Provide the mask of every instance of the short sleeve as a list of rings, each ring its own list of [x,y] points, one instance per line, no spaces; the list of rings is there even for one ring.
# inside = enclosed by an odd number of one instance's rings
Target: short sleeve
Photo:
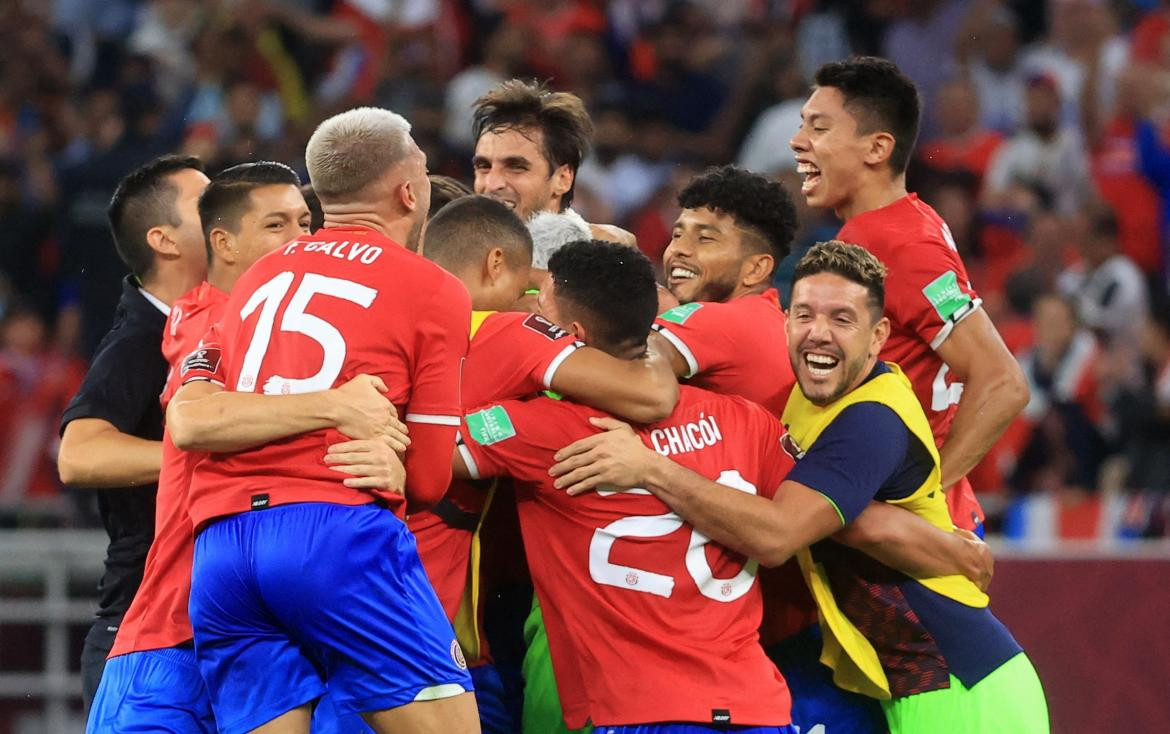
[[[852,523],[905,462],[911,434],[905,424],[892,409],[879,403],[863,402],[846,407],[822,433],[790,472],[787,478],[821,493],[835,506],[844,524]]]
[[[81,386],[65,410],[60,427],[62,434],[68,423],[76,419],[95,418],[107,421],[122,433],[132,435],[139,430],[143,418],[152,410],[158,411],[160,396],[165,386],[168,368],[161,351],[162,327],[155,333],[150,333],[130,322],[121,324],[104,339],[93,359]],[[157,432],[161,438],[161,422]]]
[[[410,422],[457,426],[461,412],[460,387],[460,370],[468,349],[471,312],[469,295],[461,283],[452,277],[443,277],[421,314],[415,330],[415,355],[413,369],[410,379],[410,394],[405,421]]]
[[[720,318],[723,304],[693,302],[669,309],[658,317],[653,328],[679,351],[688,365],[688,372],[684,377],[689,379],[700,373],[711,369],[734,352],[733,347],[734,340],[726,332],[727,324]]]
[[[185,385],[192,382],[207,381],[222,387],[225,386],[226,377],[222,358],[223,353],[219,327],[217,324],[212,326],[200,341],[199,346],[181,360],[179,367],[179,385]]]
[[[920,247],[899,248],[899,257],[887,263],[891,275],[886,279],[886,313],[897,325],[919,335],[934,349],[938,349],[958,323],[979,308],[981,301],[970,282],[965,268],[957,252],[941,242],[931,242]],[[949,238],[949,231],[944,230],[942,237]]]
[[[559,368],[570,355],[584,345],[568,332],[537,314],[530,314],[516,319],[507,330],[507,343],[514,351],[508,358],[520,360],[524,367],[518,374],[517,385],[501,386],[500,395],[523,395],[551,388],[553,378]]]
[[[548,471],[554,462],[553,454],[587,432],[579,425],[583,419],[573,405],[546,397],[527,400],[511,400],[470,411],[463,416],[457,442],[458,449],[472,477],[477,479],[498,476],[509,476],[525,482],[543,482],[549,479]]]

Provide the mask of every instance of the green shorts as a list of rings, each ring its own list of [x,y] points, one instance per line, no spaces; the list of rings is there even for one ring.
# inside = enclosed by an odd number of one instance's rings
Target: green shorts
[[[532,609],[524,624],[523,634],[527,646],[522,665],[522,672],[525,682],[522,715],[522,734],[589,734],[593,728],[589,726],[573,731],[565,726],[552,664],[547,635],[539,603],[534,594]]]
[[[1046,701],[1039,679],[1029,659],[1022,651],[1013,657],[971,688],[966,688],[954,675],[950,676],[951,687],[881,702],[891,734],[936,734],[941,731],[950,734],[1049,734],[1050,729]]]

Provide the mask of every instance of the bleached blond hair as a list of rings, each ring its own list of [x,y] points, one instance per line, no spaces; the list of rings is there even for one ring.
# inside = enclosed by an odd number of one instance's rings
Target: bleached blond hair
[[[384,176],[388,170],[407,158],[417,148],[410,135],[411,125],[404,117],[386,109],[370,107],[359,107],[338,114],[323,121],[310,138],[306,147],[306,164],[314,190],[323,201],[333,201],[360,191]]]

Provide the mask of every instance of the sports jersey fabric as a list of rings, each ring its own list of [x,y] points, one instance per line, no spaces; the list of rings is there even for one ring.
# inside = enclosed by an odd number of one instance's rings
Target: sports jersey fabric
[[[425,505],[439,500],[450,482],[449,454],[460,414],[459,367],[467,349],[471,305],[465,287],[451,275],[370,228],[325,228],[299,238],[260,259],[238,280],[221,321],[222,371],[227,389],[279,394],[329,389],[363,372],[381,377],[389,389],[387,395],[410,426],[412,443],[406,454],[407,496]],[[401,514],[405,500],[396,493],[345,488],[323,458],[329,444],[342,440],[335,430],[308,433],[241,453],[214,455],[197,466],[191,488],[191,516],[196,528],[212,518],[293,502],[367,503],[376,497]]]
[[[463,368],[461,392],[463,405],[473,406],[535,394],[550,387],[557,368],[582,344],[565,331],[535,313],[478,312],[473,313],[471,342]],[[473,539],[489,494],[481,484],[454,480],[446,496],[433,511],[411,514],[408,525],[417,539],[420,556],[449,619],[455,621],[467,589]],[[460,639],[470,660],[478,659],[475,642],[462,633]]]
[[[163,434],[163,458],[156,503],[155,538],[148,554],[142,584],[122,623],[110,654],[114,656],[130,652],[170,647],[191,640],[192,634],[188,613],[193,542],[192,528],[189,516],[188,491],[192,471],[203,453],[178,451],[168,434]],[[203,336],[222,313],[228,295],[205,281],[173,304],[170,317],[163,335],[162,352],[171,367],[160,402],[163,412],[184,379],[181,364],[185,357],[197,351]]]
[[[654,329],[665,338],[682,354],[688,365],[688,384],[721,393],[741,396],[760,404],[779,417],[795,381],[787,351],[786,322],[776,289],[770,289],[760,294],[740,297],[726,302],[692,302],[667,310],[655,322]]]
[[[538,398],[527,401],[510,401],[468,414],[461,429],[460,452],[473,476],[514,476],[525,547],[542,549],[528,558],[542,606],[566,725],[575,729],[590,721],[600,726],[663,722],[783,726],[789,723],[790,700],[784,681],[760,648],[758,633],[762,605],[755,574],[757,563],[711,543],[646,490],[592,493],[574,498],[554,488],[548,473],[556,450],[597,431],[587,420],[603,413],[565,401]],[[645,444],[703,475],[743,491],[772,497],[790,464],[779,445],[781,426],[763,407],[742,399],[684,386],[674,413],[663,421],[638,429]]]
[[[952,674],[970,687],[1021,651],[1019,645],[988,609],[988,597],[963,576],[912,579],[859,552],[827,539],[797,553],[801,567],[819,605],[825,637],[822,661],[834,669],[834,679],[841,687],[884,700],[947,687]],[[820,407],[807,400],[800,389],[794,390],[783,417],[787,432],[783,443],[798,462],[788,477],[824,495],[841,516],[843,524],[852,521],[872,499],[897,504],[945,530],[953,528],[940,488],[938,456],[927,421],[907,379],[895,365],[878,362],[864,383],[832,403]]]
[[[927,416],[937,446],[941,446],[949,431],[963,389],[935,350],[943,344],[955,326],[981,306],[981,300],[973,288],[945,221],[915,194],[909,194],[894,203],[850,218],[838,232],[838,239],[864,247],[885,264],[889,272],[885,285],[885,312],[891,322],[891,331],[880,359],[898,364],[908,377]],[[966,478],[946,493],[952,517],[960,528],[973,529],[981,525],[983,513]]]

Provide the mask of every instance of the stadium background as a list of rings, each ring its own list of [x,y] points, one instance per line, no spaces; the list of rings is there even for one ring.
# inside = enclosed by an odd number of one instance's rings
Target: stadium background
[[[470,104],[493,84],[513,76],[538,77],[584,98],[596,123],[595,150],[579,173],[574,205],[588,220],[622,225],[656,261],[669,238],[677,186],[707,164],[731,161],[782,179],[801,203],[789,146],[812,69],[852,53],[875,53],[894,59],[919,85],[925,102],[923,130],[908,183],[947,220],[989,313],[1032,380],[1033,402],[971,479],[984,502],[998,553],[993,605],[1031,654],[1051,697],[1054,731],[1170,732],[1170,591],[1170,301],[1170,4],[1153,0],[612,0],[208,0],[0,0],[0,667],[0,734],[78,731],[76,664],[104,545],[89,495],[60,487],[54,465],[57,418],[83,375],[86,358],[109,325],[123,272],[106,229],[105,206],[119,177],[154,155],[177,150],[202,156],[212,172],[245,160],[275,159],[304,171],[303,146],[318,120],[360,103],[385,106],[408,117],[434,171],[470,181]],[[802,208],[797,252],[837,230],[832,216]],[[1117,236],[1100,212],[1116,213]],[[1031,132],[1049,124],[1044,144]]]

